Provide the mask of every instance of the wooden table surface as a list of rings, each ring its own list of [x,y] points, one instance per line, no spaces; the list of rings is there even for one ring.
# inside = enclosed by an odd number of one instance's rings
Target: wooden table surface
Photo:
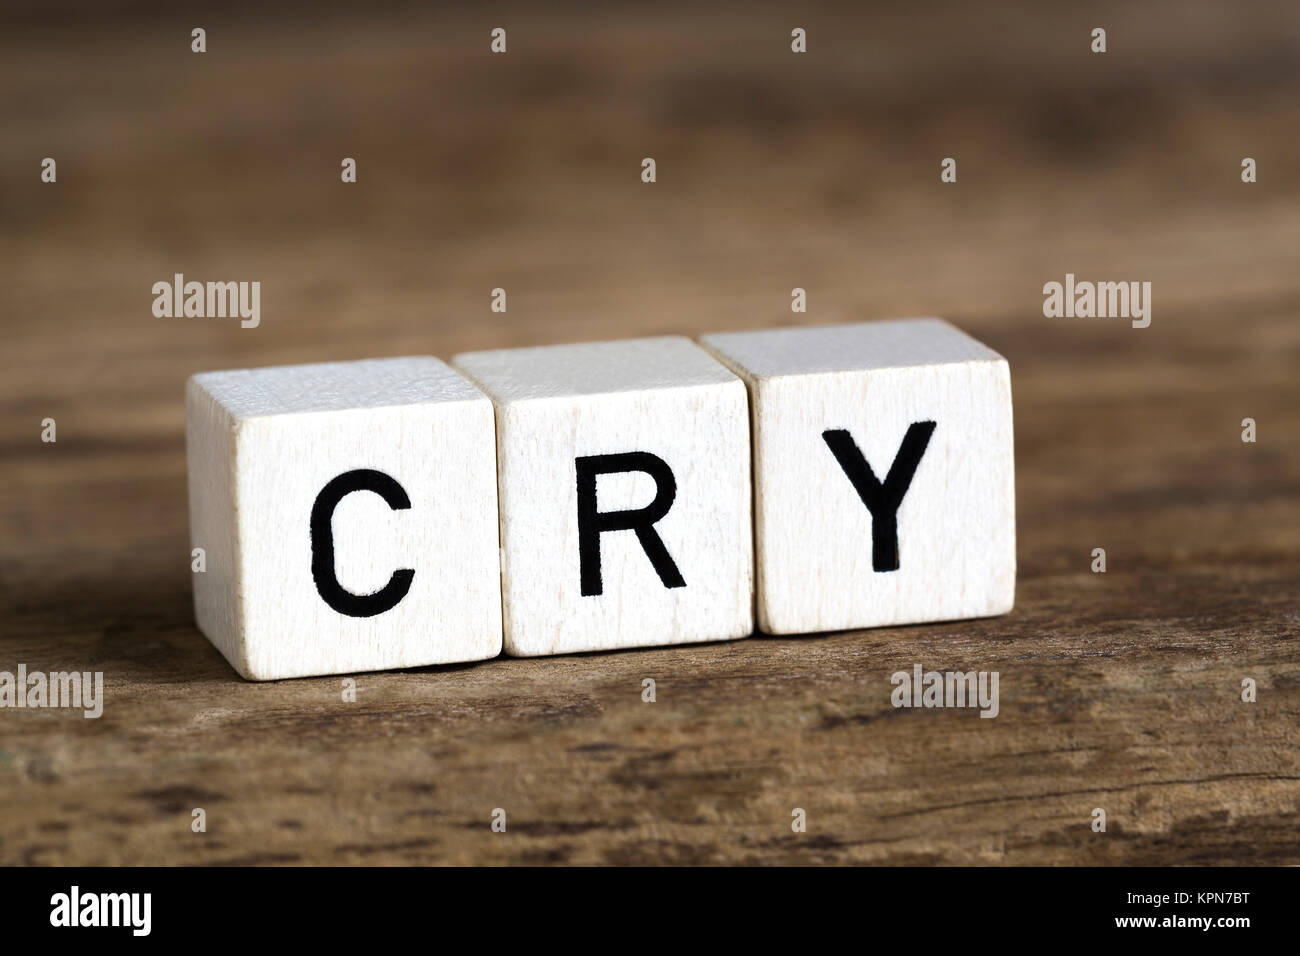
[[[103,670],[106,702],[98,721],[64,710],[0,710],[0,862],[36,864],[401,863],[1300,863],[1300,386],[1300,17],[1293,4],[1169,3],[1048,10],[1037,4],[930,6],[907,12],[673,7],[493,11],[176,16],[166,8],[70,17],[19,10],[0,29],[0,633],[0,670]],[[942,314],[1009,357],[1015,402],[1019,567],[1016,610],[998,619],[359,675],[356,703],[342,702],[339,677],[246,684],[193,627],[182,403],[185,377],[200,370],[893,316]],[[262,324],[153,317],[151,284],[179,272],[197,280],[261,280]],[[1152,324],[1044,318],[1042,285],[1065,277],[1152,281]],[[1001,712],[893,709],[889,674],[914,666],[1000,672]],[[508,27],[508,54],[488,53],[489,29]],[[1109,53],[1089,53],[1089,30],[1107,26]],[[789,52],[792,27],[808,29],[808,54]],[[338,181],[343,156],[358,159],[358,183]],[[958,183],[939,183],[939,162],[958,159]],[[208,29],[208,53],[189,52],[194,25]],[[808,289],[808,314],[790,314],[794,286]],[[489,311],[492,288],[508,289],[508,313]],[[57,158],[57,183],[38,181],[44,156]],[[657,159],[658,182],[640,183],[643,156]],[[1258,160],[1258,183],[1240,182],[1245,156]],[[1090,573],[1095,547],[1107,549],[1108,573]],[[1258,443],[1240,441],[1244,417],[1258,422]],[[57,443],[40,441],[43,418],[57,419]],[[806,809],[808,833],[791,832],[793,808]],[[641,702],[642,678],[657,680],[657,702]],[[494,808],[508,811],[507,833],[489,829]],[[207,833],[191,832],[193,808],[207,811]],[[1257,702],[1241,701],[1242,679],[1258,682]],[[1095,807],[1107,810],[1106,833],[1090,828]]]

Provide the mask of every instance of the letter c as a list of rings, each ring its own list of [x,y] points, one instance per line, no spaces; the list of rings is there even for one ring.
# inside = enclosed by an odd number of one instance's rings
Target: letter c
[[[384,473],[369,469],[357,469],[340,474],[325,485],[316,498],[311,511],[310,530],[312,555],[311,566],[313,578],[320,596],[335,611],[351,617],[371,617],[386,612],[401,602],[410,589],[414,575],[414,569],[401,569],[394,571],[386,585],[372,594],[358,595],[344,589],[338,581],[335,570],[332,518],[337,505],[348,494],[358,491],[370,491],[381,496],[393,511],[411,508],[409,496],[398,482]]]

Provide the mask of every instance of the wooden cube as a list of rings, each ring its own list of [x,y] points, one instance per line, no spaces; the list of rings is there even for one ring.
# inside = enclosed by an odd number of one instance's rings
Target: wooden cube
[[[749,431],[746,390],[742,382],[695,344],[680,336],[625,341],[459,354],[452,361],[491,397],[496,408],[504,609],[504,647],[509,654],[525,656],[738,638],[751,634],[753,593]]]
[[[1016,563],[1012,406],[1007,360],[942,320],[918,319],[708,335],[700,342],[744,379],[750,392],[754,436],[758,620],[761,630],[779,635],[987,616],[1005,613],[1013,607]]]
[[[187,385],[187,443],[192,547],[205,550],[206,570],[193,575],[196,618],[201,630],[245,678],[260,680],[416,666],[490,658],[500,653],[501,633],[494,422],[491,403],[477,388],[436,358],[418,357],[205,373],[193,376]]]

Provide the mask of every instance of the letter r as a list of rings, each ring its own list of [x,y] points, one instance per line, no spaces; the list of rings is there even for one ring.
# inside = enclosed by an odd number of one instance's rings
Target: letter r
[[[577,457],[575,461],[577,488],[577,509],[581,594],[588,597],[602,594],[600,535],[606,531],[633,530],[665,588],[685,587],[685,582],[654,527],[668,512],[675,498],[676,484],[671,469],[662,459],[648,452],[629,453]],[[656,482],[656,496],[650,504],[641,509],[607,512],[598,512],[596,488],[598,475],[638,471],[648,474]]]

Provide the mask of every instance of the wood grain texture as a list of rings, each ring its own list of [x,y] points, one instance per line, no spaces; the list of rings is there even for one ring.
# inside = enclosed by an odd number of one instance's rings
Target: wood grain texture
[[[1300,514],[1300,272],[1300,32],[1294,3],[1105,3],[1078,14],[1038,3],[805,12],[809,54],[789,54],[789,8],[511,11],[509,55],[490,58],[487,19],[414,10],[246,19],[211,8],[207,59],[189,53],[187,23],[168,15],[13,16],[0,31],[0,333],[0,668],[103,670],[104,714],[0,710],[0,860],[10,863],[1300,863]],[[785,325],[793,286],[809,289],[808,321],[942,314],[1009,359],[1015,398],[1019,578],[1016,609],[1003,619],[429,668],[361,677],[356,704],[343,704],[337,679],[242,683],[193,625],[185,497],[183,383],[201,370]],[[1001,714],[891,708],[888,675],[912,666],[1000,671]],[[1043,318],[1041,287],[1065,276],[1153,282],[1153,324]],[[262,323],[152,317],[150,285],[178,272],[190,279],[262,281]],[[1111,53],[1087,53],[1088,30],[1106,24]],[[58,157],[59,183],[39,183],[41,157]],[[358,183],[338,182],[341,157],[358,158]],[[1259,160],[1259,183],[1240,183],[1241,157]],[[958,158],[958,183],[938,182],[942,157]],[[1108,573],[1088,572],[1093,547],[1108,549]],[[639,182],[643,156],[658,159],[658,183]],[[509,289],[509,313],[489,311],[494,287]],[[792,808],[808,810],[808,834],[790,832]],[[45,416],[58,419],[58,443],[38,440]],[[207,834],[190,832],[191,809],[208,810]],[[493,808],[509,811],[507,834],[489,831]],[[1258,443],[1239,441],[1244,417],[1258,421]],[[1105,836],[1088,828],[1096,806],[1109,812]],[[657,679],[657,703],[641,703],[642,678]],[[1240,702],[1244,677],[1258,681],[1258,702]]]
[[[752,414],[758,624],[769,634],[794,634],[983,617],[1006,613],[1014,606],[1016,562],[1012,398],[1006,360],[941,319],[914,319],[705,335],[701,343],[746,381]]]

